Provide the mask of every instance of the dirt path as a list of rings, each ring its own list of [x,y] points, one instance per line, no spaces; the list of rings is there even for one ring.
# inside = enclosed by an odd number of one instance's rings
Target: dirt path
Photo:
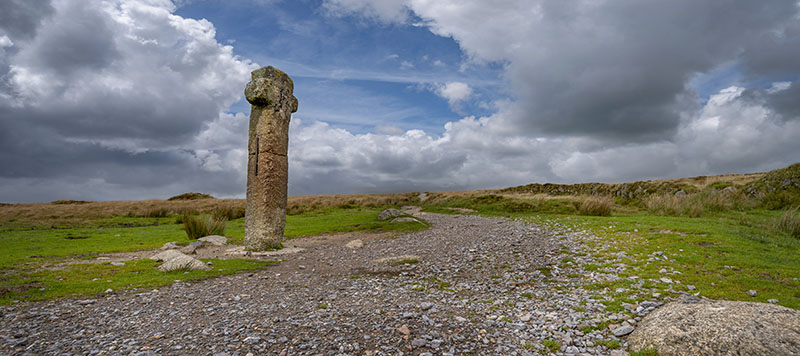
[[[570,354],[607,354],[611,351],[599,344],[601,340],[616,340],[604,329],[586,333],[580,331],[623,316],[610,314],[581,287],[582,282],[554,266],[564,253],[583,251],[581,232],[555,232],[513,221],[472,216],[425,214],[424,218],[433,224],[430,229],[397,237],[365,235],[334,235],[294,241],[306,250],[290,256],[282,256],[286,261],[256,273],[233,275],[190,284],[181,283],[145,293],[118,293],[92,301],[68,300],[28,304],[0,309],[0,354],[215,355],[490,355],[532,355],[544,350],[549,339],[558,343],[554,351]],[[362,248],[349,248],[344,245],[353,238],[365,240]]]

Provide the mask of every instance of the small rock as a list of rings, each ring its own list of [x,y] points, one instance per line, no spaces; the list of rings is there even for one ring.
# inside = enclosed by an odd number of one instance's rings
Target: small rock
[[[179,249],[180,252],[188,255],[192,254],[196,254],[197,246],[190,244]]]
[[[110,265],[117,266],[125,266],[125,263],[121,262],[110,262]]]
[[[613,330],[613,332],[612,332],[614,336],[621,337],[629,334],[634,331],[634,327],[633,327],[629,325],[623,325]]]
[[[776,299],[769,299],[767,300],[769,303],[776,304],[779,302],[777,299]]]
[[[687,285],[687,289],[691,291],[697,290],[695,289],[697,288],[693,285]]]
[[[433,304],[428,302],[422,302],[424,303],[420,303],[419,307],[423,310],[428,310],[432,308],[433,306]]]
[[[410,335],[411,333],[411,332],[407,325],[404,324],[397,329],[397,331],[404,335]]]
[[[426,345],[427,344],[427,340],[420,338],[414,338],[416,339],[412,340],[412,346],[417,347],[421,347]]]
[[[457,317],[456,315],[455,320],[462,323],[465,322],[469,321],[465,318],[458,316]]]
[[[630,355],[627,351],[619,350],[612,350],[609,354],[609,356],[630,356]]]
[[[353,249],[355,249],[363,247],[363,241],[359,239],[358,239],[348,242],[345,246],[345,247]]]
[[[87,305],[94,304],[96,301],[92,299],[87,299],[85,300],[80,300],[76,301],[77,304],[82,305]]]
[[[249,336],[242,341],[245,343],[251,345],[258,343],[261,339],[260,337],[256,336]]]
[[[519,318],[521,322],[526,322],[530,321],[531,317],[531,315],[529,314],[524,314]]]
[[[754,297],[758,296],[756,291],[751,289],[746,292],[749,296]]]
[[[659,280],[663,283],[671,284],[674,282],[669,278],[664,277]]]
[[[167,242],[159,249],[163,250],[176,249],[180,247],[175,243],[177,242]]]

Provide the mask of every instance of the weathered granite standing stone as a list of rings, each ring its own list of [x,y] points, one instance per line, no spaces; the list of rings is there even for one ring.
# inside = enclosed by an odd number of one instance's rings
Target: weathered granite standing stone
[[[293,94],[293,83],[289,76],[277,69],[269,66],[251,72],[251,80],[245,88],[245,97],[251,104],[248,152],[249,152],[248,165],[245,225],[245,246],[247,250],[262,251],[280,246],[284,233],[287,198],[288,164],[287,156],[288,146],[288,133],[291,113],[296,112],[298,103]]]
[[[636,350],[654,348],[661,356],[684,355],[800,355],[800,311],[766,303],[702,300],[695,297],[689,297],[677,302],[669,303],[647,315],[627,338],[629,349]]]

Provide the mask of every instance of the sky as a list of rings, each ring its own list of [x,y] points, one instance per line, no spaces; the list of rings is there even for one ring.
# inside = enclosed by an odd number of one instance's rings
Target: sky
[[[0,1],[0,202],[43,202],[62,199],[97,200],[164,199],[190,190],[220,197],[244,197],[246,183],[247,135],[250,106],[242,97],[250,71],[269,64],[292,76],[300,109],[291,117],[289,157],[289,195],[434,191],[497,188],[532,183],[612,182],[765,171],[800,162],[800,2],[796,0],[574,0],[13,0]]]

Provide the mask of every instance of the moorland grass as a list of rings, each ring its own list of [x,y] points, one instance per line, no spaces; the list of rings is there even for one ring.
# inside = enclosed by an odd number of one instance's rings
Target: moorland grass
[[[155,270],[153,262],[136,260],[127,262],[123,268],[106,263],[80,264],[74,262],[93,259],[100,254],[156,249],[171,241],[187,245],[190,241],[181,224],[175,224],[176,216],[153,218],[129,216],[115,216],[81,220],[75,227],[32,226],[0,227],[0,241],[4,252],[0,257],[0,304],[7,304],[15,300],[36,300],[75,296],[90,296],[107,289],[118,290],[137,287],[151,287],[167,284],[176,279],[187,280]],[[381,209],[330,209],[304,214],[287,216],[286,236],[290,238],[328,233],[361,231],[380,232],[402,232],[423,229],[429,225],[415,222],[392,223],[376,220]],[[204,278],[246,270],[264,268],[264,264],[253,264],[243,259],[230,259],[222,261],[212,261],[215,268],[210,271],[191,271],[186,277],[190,279]],[[244,237],[244,218],[239,218],[228,222],[225,234],[231,243],[242,244]],[[96,283],[101,280],[113,282]]]
[[[185,216],[181,219],[182,221],[183,229],[186,233],[189,239],[197,239],[205,236],[214,235],[224,235],[224,231],[227,223],[227,219],[223,217],[211,216]]]

